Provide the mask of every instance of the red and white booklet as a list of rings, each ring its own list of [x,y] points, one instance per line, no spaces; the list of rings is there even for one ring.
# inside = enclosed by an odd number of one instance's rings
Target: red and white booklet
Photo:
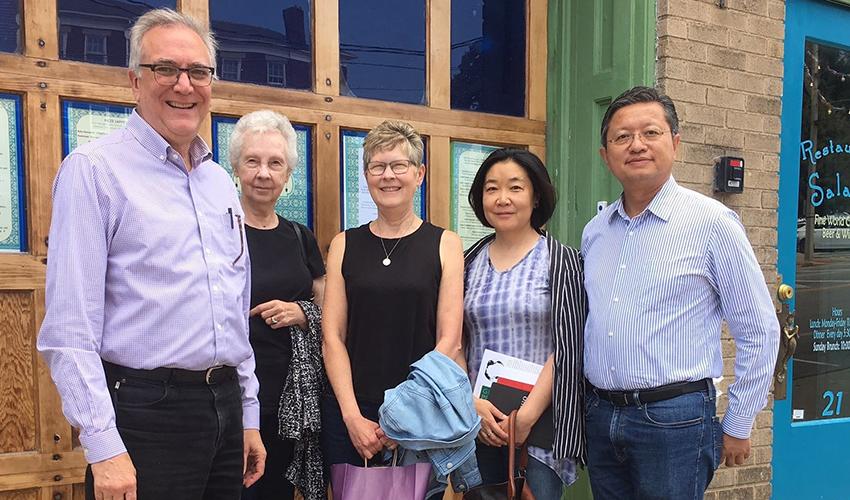
[[[499,378],[533,387],[543,367],[542,365],[487,349],[484,350],[473,390],[473,394],[483,399],[487,399],[490,386]]]
[[[488,400],[501,411],[506,414],[522,405],[533,388],[541,371],[544,366],[489,350],[485,350],[476,380],[475,393],[478,397]],[[553,419],[551,405],[544,412],[533,427],[528,437],[528,444],[546,449],[551,449],[553,441]]]

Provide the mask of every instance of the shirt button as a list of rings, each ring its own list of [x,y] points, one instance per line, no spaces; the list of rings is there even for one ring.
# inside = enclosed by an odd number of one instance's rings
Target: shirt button
[[[634,235],[634,231],[629,231],[628,234],[629,236],[633,236]]]
[[[209,248],[205,248],[205,252],[207,255],[211,255],[212,252],[211,251]]]
[[[609,331],[608,334],[609,337],[613,337],[614,333],[613,331]]]
[[[626,267],[625,263],[624,265],[623,263],[621,266],[620,264],[620,269],[625,269]]]
[[[615,371],[615,367],[611,367],[610,369],[613,373]]]
[[[216,324],[218,330],[222,330],[223,326],[219,323]],[[613,371],[613,368],[612,369]]]
[[[619,298],[618,297],[614,297],[613,300],[614,303],[619,302]]]
[[[218,292],[219,291],[219,287],[217,285],[213,285],[213,287],[212,287],[214,292]]]
[[[447,468],[452,468],[453,464],[454,463],[449,462],[446,464]]]
[[[160,155],[159,158],[161,160],[165,160],[166,156],[165,158],[165,155]]]

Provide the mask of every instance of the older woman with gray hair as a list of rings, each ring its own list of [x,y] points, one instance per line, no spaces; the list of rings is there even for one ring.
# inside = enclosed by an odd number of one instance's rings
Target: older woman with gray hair
[[[257,377],[259,381],[260,431],[267,452],[266,473],[256,484],[243,492],[243,499],[293,499],[293,482],[308,499],[323,497],[324,488],[318,439],[320,425],[319,404],[322,377],[320,311],[323,296],[325,268],[314,236],[305,226],[283,218],[275,212],[275,205],[297,162],[296,133],[287,118],[271,110],[261,110],[243,116],[237,123],[230,140],[230,160],[241,187],[241,202],[245,215],[246,238],[251,265],[250,341],[255,353]]]

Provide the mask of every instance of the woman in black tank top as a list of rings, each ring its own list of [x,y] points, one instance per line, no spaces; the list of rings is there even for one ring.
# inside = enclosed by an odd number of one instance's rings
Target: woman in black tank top
[[[410,365],[434,348],[463,363],[461,347],[462,301],[462,244],[456,234],[422,221],[413,211],[413,197],[425,175],[422,139],[408,123],[387,121],[372,130],[364,141],[364,172],[371,196],[378,208],[378,218],[370,223],[338,234],[333,240],[329,250],[323,321],[325,366],[332,390],[323,403],[322,449],[326,464],[345,463],[361,465],[384,447],[394,447],[377,424],[379,409],[385,391],[406,380]]]

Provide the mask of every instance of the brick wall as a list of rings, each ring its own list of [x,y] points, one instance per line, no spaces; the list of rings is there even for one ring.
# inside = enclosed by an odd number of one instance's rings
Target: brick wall
[[[658,14],[657,80],[659,85],[676,103],[681,123],[682,140],[674,175],[681,184],[716,198],[739,213],[772,292],[776,286],[778,185],[785,1],[781,0],[726,0],[726,8],[720,8],[718,0],[657,0]],[[710,500],[731,499],[770,499],[773,415],[771,398],[767,408],[759,415],[752,435],[753,453],[744,466],[735,468],[720,467],[705,498]],[[746,160],[745,189],[743,194],[713,195],[713,158],[722,155],[741,156]],[[725,381],[720,386],[724,391],[733,377],[734,343],[725,332],[723,345]],[[728,403],[724,394],[718,404],[722,412]]]

